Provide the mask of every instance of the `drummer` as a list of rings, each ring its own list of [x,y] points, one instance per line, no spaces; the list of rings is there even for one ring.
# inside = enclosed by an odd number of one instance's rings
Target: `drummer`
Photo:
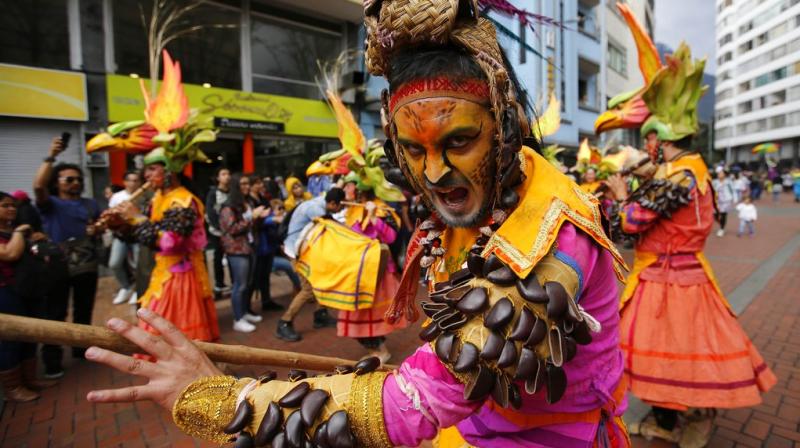
[[[302,203],[295,208],[291,216],[288,227],[288,232],[284,245],[284,252],[293,260],[296,256],[296,247],[304,228],[315,219],[341,211],[343,207],[342,202],[345,198],[345,193],[341,188],[333,187],[324,196],[320,196]],[[293,320],[305,303],[314,298],[311,284],[301,275],[301,289],[293,298],[285,313],[278,322],[275,334],[278,338],[288,342],[296,342],[302,339],[301,335],[293,329]],[[330,316],[326,308],[319,307],[314,313],[313,327],[317,329],[327,327],[335,327],[338,320]]]

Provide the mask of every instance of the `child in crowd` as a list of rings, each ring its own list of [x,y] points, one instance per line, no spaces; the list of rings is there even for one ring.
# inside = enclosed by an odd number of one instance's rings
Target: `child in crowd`
[[[757,219],[757,211],[756,207],[752,202],[751,197],[745,196],[744,200],[736,206],[739,219],[739,226],[737,236],[742,237],[746,227],[750,237],[754,236],[754,224]]]

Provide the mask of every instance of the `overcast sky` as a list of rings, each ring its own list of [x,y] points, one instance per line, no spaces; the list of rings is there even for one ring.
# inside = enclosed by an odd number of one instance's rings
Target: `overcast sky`
[[[655,19],[656,25],[655,36],[656,42],[664,43],[675,49],[684,39],[692,50],[692,55],[696,58],[707,57],[706,72],[714,75],[716,70],[715,49],[715,0],[655,0]]]

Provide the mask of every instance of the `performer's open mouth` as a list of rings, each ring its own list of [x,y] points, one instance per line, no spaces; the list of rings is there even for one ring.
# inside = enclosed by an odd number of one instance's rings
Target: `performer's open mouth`
[[[436,188],[434,192],[440,203],[449,209],[454,212],[462,211],[466,208],[469,197],[469,190],[464,187],[455,187],[453,188]]]

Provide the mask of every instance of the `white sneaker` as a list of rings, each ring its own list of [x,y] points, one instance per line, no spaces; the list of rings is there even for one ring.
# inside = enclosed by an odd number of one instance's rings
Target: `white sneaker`
[[[262,321],[263,320],[261,316],[248,313],[245,313],[242,319],[248,321],[246,322],[254,323],[258,323]]]
[[[234,322],[233,329],[235,331],[246,333],[249,333],[255,331],[256,327],[243,318],[243,319]]]
[[[121,288],[113,300],[112,304],[116,305],[119,304],[125,303],[129,298],[132,291],[133,290],[129,289]]]
[[[138,301],[138,294],[134,291],[127,303],[133,305],[135,305]]]
[[[720,229],[719,229],[716,234],[717,237],[721,237],[724,236],[724,230]]]

